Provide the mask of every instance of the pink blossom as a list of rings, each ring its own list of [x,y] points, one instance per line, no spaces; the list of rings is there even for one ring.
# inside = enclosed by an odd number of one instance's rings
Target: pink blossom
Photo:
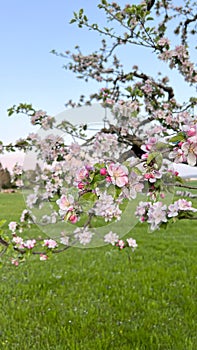
[[[174,202],[178,204],[179,211],[180,210],[187,210],[195,212],[197,211],[197,209],[196,209],[192,207],[192,203],[190,200],[189,202],[185,199],[180,199],[176,202]]]
[[[122,240],[118,240],[117,244],[115,245],[117,246],[121,249],[125,248],[125,242]]]
[[[49,249],[53,249],[57,247],[58,245],[56,241],[52,239],[47,239],[45,240],[44,241],[43,246],[45,246],[49,248]]]
[[[192,144],[188,142],[187,142],[183,143],[183,144],[181,148],[184,153],[185,156],[187,160],[188,165],[193,166],[195,166],[197,161],[197,142],[196,144]]]
[[[24,247],[30,249],[34,248],[36,243],[36,240],[34,239],[30,240],[28,240],[24,242]]]
[[[163,222],[167,222],[166,211],[167,207],[161,202],[156,202],[152,204],[148,210],[147,214],[148,218],[147,222],[151,224],[151,230],[153,230],[158,229],[160,224]]]
[[[79,240],[80,244],[84,245],[89,244],[94,234],[94,233],[88,230],[88,227],[83,228],[79,228],[79,226],[74,232],[74,234],[75,238]]]
[[[173,203],[175,204],[170,204],[168,207],[168,217],[174,217],[178,216],[179,207],[177,202]]]
[[[195,127],[191,127],[187,132],[187,135],[190,137],[196,135],[196,128]]]
[[[149,137],[146,143],[147,144],[142,145],[141,148],[144,152],[149,152],[153,147],[156,143],[157,142],[157,138],[155,137]]]
[[[11,263],[16,266],[17,266],[19,265],[19,261],[18,260],[13,258],[12,260],[11,258]]]
[[[104,242],[112,244],[114,246],[117,241],[118,241],[119,237],[115,232],[114,234],[111,230],[109,233],[104,236]]]
[[[63,232],[61,234],[62,237],[60,239],[60,243],[67,246],[69,245],[69,237],[64,235],[66,234]]]
[[[180,149],[177,147],[175,147],[172,152],[169,153],[169,157],[170,159],[174,159],[175,163],[181,163],[185,161],[186,160],[185,155],[182,149]]]
[[[89,177],[89,172],[85,166],[83,167],[77,171],[75,179],[76,182],[80,182],[85,179],[87,179],[88,175]]]
[[[46,261],[48,258],[49,257],[45,254],[40,254],[40,261]]]
[[[17,223],[15,221],[11,221],[13,222],[10,222],[8,226],[9,228],[12,232],[13,233],[16,231],[17,227]]]
[[[23,248],[24,247],[24,243],[22,237],[18,236],[14,236],[12,240],[12,242],[16,244],[19,248]]]
[[[159,171],[153,170],[155,171],[153,171],[150,173],[148,173],[144,174],[144,178],[148,180],[149,180],[150,183],[152,183],[156,182],[157,179],[161,179],[162,175]]]
[[[137,248],[138,244],[137,244],[135,239],[131,238],[128,238],[127,240],[128,246],[134,249]]]
[[[74,198],[73,196],[69,194],[68,196],[67,196],[63,194],[56,202],[59,207],[61,212],[67,213],[68,211],[73,210]]]
[[[159,44],[157,45],[164,46],[169,46],[170,44],[170,42],[168,38],[163,37],[159,39],[157,43]]]
[[[100,216],[104,218],[106,222],[111,221],[114,217],[116,220],[120,220],[121,214],[122,213],[118,205],[114,200],[112,196],[107,194],[106,192],[99,194],[99,198],[96,202],[94,208],[94,212],[96,216]]]
[[[119,186],[117,187],[122,187],[128,184],[128,170],[126,166],[122,165],[117,163],[117,164],[112,163],[108,165],[107,166],[107,170],[109,175],[110,175],[112,183],[115,185]]]

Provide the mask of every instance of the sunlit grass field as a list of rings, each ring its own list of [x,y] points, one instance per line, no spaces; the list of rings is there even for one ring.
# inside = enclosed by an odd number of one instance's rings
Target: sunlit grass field
[[[139,224],[134,227],[131,233],[127,235],[136,239],[139,246],[137,250],[128,257],[127,250],[119,251],[110,246],[93,249],[84,249],[70,248],[65,253],[57,254],[47,261],[39,262],[37,256],[18,267],[7,264],[3,265],[0,272],[0,349],[13,350],[26,350],[107,350],[197,350],[197,267],[196,263],[197,249],[197,221],[182,221],[165,229],[150,234],[144,225]],[[19,219],[22,210],[25,206],[22,195],[17,194],[0,194],[0,218],[6,218],[7,222]],[[197,208],[197,199],[193,203]],[[37,227],[34,234],[39,234]]]

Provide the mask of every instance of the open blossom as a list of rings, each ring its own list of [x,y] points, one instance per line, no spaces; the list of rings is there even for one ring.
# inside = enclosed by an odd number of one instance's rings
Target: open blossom
[[[182,151],[183,151],[185,156],[187,160],[187,163],[191,166],[195,166],[197,162],[197,143],[184,142],[181,147]]]
[[[11,221],[13,222],[10,222],[8,226],[9,228],[9,230],[11,230],[13,234],[16,230],[17,228],[17,223],[15,221]]]
[[[170,204],[168,207],[168,217],[174,217],[178,216],[179,207],[177,202],[173,203],[175,204]]]
[[[117,164],[111,163],[108,165],[107,166],[107,170],[113,184],[119,186],[117,187],[122,187],[128,184],[128,170],[126,166],[116,163]]]
[[[75,238],[79,240],[80,244],[85,245],[89,243],[90,243],[91,240],[94,234],[94,233],[89,231],[87,227],[83,228],[79,228],[79,226],[74,232],[74,234]]]
[[[125,248],[125,242],[122,240],[118,240],[118,243],[117,241],[116,246],[120,247],[118,248],[121,249]]]
[[[34,248],[36,244],[36,240],[34,239],[30,240],[28,240],[24,242],[24,247],[29,249],[33,249]]]
[[[49,248],[49,249],[53,249],[57,247],[58,245],[56,241],[52,239],[47,239],[45,240],[44,241],[43,246],[45,246]]]
[[[128,238],[127,240],[128,246],[134,249],[137,248],[138,244],[137,244],[135,239],[131,238]]]
[[[172,152],[169,153],[169,157],[170,159],[174,159],[174,162],[177,163],[181,163],[186,161],[186,158],[184,153],[183,150],[177,147],[175,147]]]
[[[161,179],[162,175],[159,171],[153,170],[155,171],[153,171],[150,173],[146,173],[144,176],[144,178],[150,182],[151,183],[153,183],[157,181],[157,179]]]
[[[14,236],[12,240],[12,242],[16,244],[18,248],[23,248],[24,246],[24,242],[22,238],[23,237],[18,236]]]
[[[144,202],[140,201],[138,207],[137,205],[135,214],[137,217],[141,217],[145,215],[147,211],[151,204],[150,202]]]
[[[35,113],[31,118],[31,123],[34,125],[41,119],[45,116],[46,116],[46,112],[41,110],[36,111]]]
[[[83,180],[88,178],[89,174],[89,172],[85,166],[83,167],[77,171],[75,178],[76,183],[77,182],[81,182]]]
[[[181,210],[187,211],[187,210],[195,212],[197,211],[197,209],[196,209],[192,207],[192,203],[190,200],[189,202],[185,199],[180,199],[176,202],[174,202],[178,204],[178,205],[179,210],[183,211]]]
[[[95,204],[94,208],[94,212],[96,216],[100,216],[104,218],[105,218],[106,223],[107,221],[111,221],[114,218],[118,220],[119,220],[122,212],[119,208],[118,204],[114,202],[114,200],[112,196],[107,194],[105,191],[104,193],[100,193],[99,198]]]
[[[67,195],[63,194],[56,202],[60,209],[60,215],[64,213],[64,214],[68,212],[69,211],[73,210],[74,198],[71,194]]]
[[[52,128],[53,124],[55,120],[53,117],[49,116],[44,116],[46,117],[42,119],[41,124],[43,129],[46,130],[50,130],[48,129]]]
[[[197,212],[197,209],[193,207],[192,206],[192,202],[185,199],[180,199],[178,200],[172,204],[171,203],[168,207],[168,217],[173,217],[178,216],[179,212],[182,211],[188,211]]]
[[[38,199],[38,198],[37,194],[33,193],[31,194],[29,194],[26,200],[26,204],[29,208],[33,208],[33,205],[36,204],[36,203]]]
[[[167,222],[166,211],[167,207],[161,202],[156,202],[152,204],[148,210],[147,215],[148,215],[148,219],[147,222],[151,224],[151,230],[153,230],[158,229],[160,224],[163,222]]]
[[[151,151],[151,150],[156,143],[157,143],[158,139],[155,137],[151,137],[149,138],[148,138],[147,142],[141,146],[141,148],[144,152],[148,152]]]
[[[60,243],[67,246],[69,245],[69,237],[68,236],[64,236],[64,234],[62,231],[61,235],[62,233],[62,237],[60,239]]]
[[[114,234],[111,230],[109,233],[104,236],[104,242],[112,244],[114,246],[117,241],[118,243],[119,237],[115,232]]]
[[[46,261],[48,258],[49,257],[45,254],[40,254],[40,261]]]
[[[13,258],[12,260],[11,258],[11,263],[16,266],[17,266],[19,265],[19,261],[18,260]]]
[[[163,37],[159,39],[157,43],[158,45],[163,46],[169,46],[170,44],[170,42],[168,38]]]

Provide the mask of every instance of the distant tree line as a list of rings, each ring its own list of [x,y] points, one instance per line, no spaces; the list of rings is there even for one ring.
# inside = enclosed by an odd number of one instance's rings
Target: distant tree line
[[[11,181],[11,177],[10,173],[6,167],[5,170],[0,162],[0,189],[6,189],[11,188],[13,187],[13,183]]]

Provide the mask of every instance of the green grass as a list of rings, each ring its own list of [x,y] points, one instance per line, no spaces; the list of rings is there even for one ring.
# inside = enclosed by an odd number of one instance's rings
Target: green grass
[[[72,248],[62,254],[55,255],[51,260],[44,262],[38,262],[36,258],[18,267],[6,264],[1,268],[0,276],[0,349],[13,350],[21,349],[26,350],[124,350],[128,349],[135,350],[197,350],[197,269],[196,264],[197,236],[196,223],[183,220],[165,230],[149,233],[144,225],[138,225],[134,227],[130,235],[137,240],[139,246],[135,253],[128,257],[126,249],[120,252],[109,246],[96,249],[82,249]],[[5,218],[9,221],[18,219],[24,204],[21,194],[0,194],[0,218]]]

